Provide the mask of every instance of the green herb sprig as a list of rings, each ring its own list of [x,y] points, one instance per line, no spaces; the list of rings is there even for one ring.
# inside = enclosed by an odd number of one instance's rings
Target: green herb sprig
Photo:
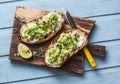
[[[25,22],[27,20],[25,16],[22,16],[21,18],[22,22]]]

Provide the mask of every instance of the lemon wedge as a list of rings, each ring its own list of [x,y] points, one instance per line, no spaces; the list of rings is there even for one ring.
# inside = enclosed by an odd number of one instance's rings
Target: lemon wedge
[[[30,49],[25,45],[21,43],[19,43],[18,46],[18,51],[21,57],[25,59],[28,59],[32,57],[32,53]]]

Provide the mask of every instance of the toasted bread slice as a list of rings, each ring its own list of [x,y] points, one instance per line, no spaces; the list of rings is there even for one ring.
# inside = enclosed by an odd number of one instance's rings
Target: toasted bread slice
[[[50,12],[47,14],[41,17],[41,18],[31,22],[24,24],[20,29],[20,36],[22,41],[29,44],[39,44],[49,40],[54,36],[61,30],[63,23],[64,25],[64,19],[65,21],[63,14],[59,13],[61,12],[56,12],[56,11],[54,12]],[[52,20],[52,21],[48,20],[50,19],[50,16],[51,18],[53,13],[57,18],[57,20],[55,19]],[[51,25],[51,24],[52,24],[52,25],[54,29],[50,30],[49,26],[50,27]],[[45,20],[47,25],[48,26],[44,26],[44,24]],[[42,34],[40,29],[40,27],[41,29],[43,26],[44,30],[42,29]],[[49,30],[51,31],[47,33],[46,33],[47,31],[45,30]],[[26,35],[25,32],[29,33],[29,34]],[[47,20],[49,21],[47,23],[46,19]],[[51,23],[49,23],[53,21],[53,23]],[[33,33],[32,35],[31,33],[32,31]],[[35,31],[33,30],[36,29]],[[36,34],[37,31],[37,36]],[[54,24],[54,22],[55,24],[54,26]],[[57,22],[58,21],[58,24]],[[29,32],[30,30],[30,33]]]
[[[87,40],[87,34],[86,36],[85,32],[83,32],[78,29],[71,29],[67,30],[54,39],[49,46],[45,52],[44,57],[46,58],[44,59],[46,64],[48,67],[57,68],[61,67],[64,63],[66,61],[72,56],[78,52],[80,50],[86,45],[88,41]],[[70,38],[67,38],[67,40],[63,41],[64,40],[62,39],[63,40],[61,41],[60,42],[61,39],[59,38],[65,38],[63,37],[66,37],[62,35],[64,34],[72,36],[76,34],[75,33],[79,34],[79,36],[76,41],[76,43],[77,47],[72,49],[73,50],[70,50],[71,51],[66,54],[67,55],[63,54],[65,55],[61,54],[64,52],[64,48],[66,47],[59,47],[57,48],[58,44],[61,43],[62,45],[63,43],[63,46],[65,41],[66,42],[68,42],[67,46],[71,45],[70,44],[69,41],[70,43]],[[62,62],[60,61],[59,58],[60,57],[62,56]],[[67,47],[68,49],[66,51],[69,51],[70,48],[71,47]],[[56,53],[59,52],[59,54],[58,55],[54,54]],[[53,48],[54,52],[52,50]],[[55,60],[51,60],[54,59],[55,58]],[[61,62],[59,63],[58,64],[59,61]],[[73,47],[75,46],[74,44]],[[55,47],[56,49],[54,49]],[[63,50],[61,49],[63,48]]]

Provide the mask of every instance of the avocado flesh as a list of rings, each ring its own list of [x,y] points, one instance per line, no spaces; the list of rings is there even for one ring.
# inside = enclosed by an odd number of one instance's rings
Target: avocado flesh
[[[61,24],[62,21],[60,20],[58,15],[55,13],[51,13],[47,15],[43,17],[43,18],[36,21],[33,23],[33,21],[31,26],[31,23],[29,23],[25,26],[24,37],[25,38],[30,41],[36,39],[38,40],[43,38],[50,34],[50,33],[54,32],[59,24]]]
[[[54,65],[54,66],[58,66],[62,65],[62,64],[73,50],[77,49],[79,47],[77,46],[78,38],[81,36],[77,33],[76,33],[72,35],[68,33],[65,33],[61,34],[59,38],[57,40],[55,44],[50,48],[49,48],[48,52],[49,56],[48,58],[48,62]]]

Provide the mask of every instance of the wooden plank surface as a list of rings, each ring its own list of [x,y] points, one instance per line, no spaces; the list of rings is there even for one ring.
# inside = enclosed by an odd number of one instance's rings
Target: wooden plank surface
[[[0,4],[12,2],[17,0],[0,0]]]
[[[12,28],[8,29],[6,29],[0,30],[0,42],[1,40],[0,45],[1,46],[0,49],[2,52],[0,52],[0,56],[7,55],[9,54],[10,43],[11,41],[12,32]],[[4,45],[4,46],[3,47],[3,45]]]
[[[24,0],[0,0],[0,4],[5,4],[5,3],[12,3],[12,2],[17,2],[17,1],[24,1]],[[25,1],[28,1],[28,0]],[[30,1],[30,0],[29,0]],[[31,1],[32,1],[32,0]]]
[[[84,75],[80,76],[73,74],[67,74],[67,73],[65,74],[52,77],[40,78],[37,79],[36,77],[36,79],[26,80],[21,81],[17,82],[9,83],[12,84],[23,84],[21,83],[30,84],[34,84],[32,83],[37,84],[48,84],[46,83],[55,84],[61,84],[61,80],[62,82],[62,84],[102,84],[100,83],[105,84],[112,84],[110,83],[118,84],[120,83],[119,79],[120,75],[120,67],[115,67],[117,68],[112,68],[99,70],[95,70],[86,72],[85,73]]]
[[[53,10],[55,9],[61,11],[61,8],[64,7],[68,9],[71,13],[72,15],[84,17],[97,16],[101,15],[118,14],[120,13],[120,8],[119,6],[120,2],[119,0],[115,1],[117,0],[108,0],[110,1],[104,0],[84,0],[86,1],[82,0],[73,1],[65,0],[66,1],[59,0],[55,1],[55,2],[51,0],[36,0],[38,1],[30,0],[23,0],[25,1],[21,1],[5,4],[0,4],[0,9],[4,8],[4,10],[1,10],[0,17],[2,17],[4,19],[4,23],[2,19],[0,19],[0,24],[1,22],[0,28],[9,27],[13,25],[14,14],[16,7],[16,6],[20,5],[21,6],[26,6],[30,7],[41,8],[49,10]],[[5,17],[4,18],[4,14],[10,14]],[[93,4],[94,3],[96,4]]]
[[[25,16],[27,20],[25,21],[26,23],[32,21],[41,17],[42,16],[37,14],[45,13],[44,12],[44,11],[37,9],[29,8],[25,7],[21,7],[19,5],[16,9],[15,16],[14,25],[13,27],[12,38],[10,50],[10,57],[8,57],[12,60],[15,60],[23,62],[30,64],[38,65],[43,66],[43,65],[45,66],[44,60],[42,59],[45,59],[40,56],[35,57],[37,58],[32,58],[28,60],[26,60],[20,57],[14,56],[15,53],[18,52],[17,49],[18,44],[22,42],[21,41],[19,38],[19,30],[21,27],[23,23],[21,20],[21,17]],[[83,55],[81,53],[77,53],[60,68],[61,69],[66,71],[70,71],[75,73],[82,74],[83,72]],[[94,26],[95,22],[95,20],[85,19],[86,18],[81,18],[74,16],[73,18],[75,22],[78,27],[78,29],[79,29],[84,32],[86,36],[85,36],[87,39]],[[38,46],[39,45],[31,45],[33,46],[28,45],[30,49],[34,51],[35,50],[39,51],[40,48],[43,48],[45,50],[53,39],[51,40],[50,40]],[[71,29],[71,26],[70,28],[67,21],[65,21],[65,23],[60,31],[56,36],[58,36],[63,32],[69,29]],[[27,14],[28,11],[30,11],[29,13],[29,17]],[[33,14],[30,14],[34,12],[37,12]],[[96,45],[95,47],[97,47]]]
[[[90,34],[89,42],[98,42],[111,40],[120,39],[120,28],[119,30],[120,25],[119,21],[120,15],[112,15],[114,16],[110,16],[98,17],[92,19],[95,19],[97,21],[93,31],[92,32],[91,36]],[[2,52],[0,52],[0,57],[1,55],[5,55],[9,54],[10,42],[11,42],[12,28],[8,28],[10,29],[4,29],[0,30],[0,42],[1,40],[0,45],[1,45],[0,50],[2,50]],[[109,33],[107,29],[109,28]],[[116,33],[111,33],[111,32],[115,32]],[[116,25],[113,25],[114,23]],[[112,22],[113,24],[111,24]],[[102,34],[102,38],[101,36]],[[2,46],[3,45],[5,46]]]
[[[118,84],[120,83],[119,79],[120,77],[120,73],[119,75],[120,67],[119,69],[120,64],[119,60],[120,60],[119,52],[120,40],[120,28],[119,30],[120,25],[119,21],[120,15],[120,4],[119,6],[120,2],[119,0],[84,0],[70,1],[65,5],[68,0],[63,1],[59,0],[59,1],[43,0],[30,2],[28,0],[24,1],[18,2],[0,4],[0,8],[5,10],[1,10],[0,15],[0,24],[0,28],[3,30],[0,30],[0,50],[3,52],[0,52],[0,65],[1,63],[0,70],[0,83],[9,82],[22,84],[22,83],[26,84],[41,83],[48,83],[58,84],[62,82],[63,80],[63,84],[67,82],[71,83],[72,84],[75,80],[76,84],[83,83],[87,84],[89,83],[93,83],[101,84],[100,80],[102,83],[109,84],[111,83]],[[4,56],[2,55],[7,55],[9,52],[10,43],[11,37],[11,33],[12,29],[10,28],[13,24],[13,21],[15,9],[16,5],[30,6],[31,7],[41,8],[53,10],[54,9],[61,10],[61,7],[66,7],[71,13],[73,15],[84,17],[97,16],[94,19],[97,21],[96,26],[94,31],[95,35],[93,33],[90,37],[90,42],[98,42],[97,44],[107,45],[107,51],[106,49],[107,54],[105,59],[103,59],[95,57],[95,59],[97,63],[97,69],[100,69],[100,71],[95,71],[91,69],[86,59],[85,60],[85,70],[92,70],[92,71],[85,72],[85,76],[81,76],[73,74],[57,71],[50,71],[43,67],[32,66],[18,63],[12,63],[8,60],[8,56]],[[55,76],[55,74],[66,74],[59,77]],[[103,36],[102,38],[101,36],[101,32]],[[19,81],[17,82],[11,82],[13,81]],[[4,18],[5,14],[7,14],[6,17],[5,16]],[[56,77],[51,77],[49,76],[54,76]],[[41,79],[43,78],[41,77],[45,78],[47,79]],[[2,28],[6,28],[7,29],[2,29]],[[113,67],[112,69],[109,67]],[[61,79],[61,81],[58,80]],[[109,69],[104,69],[107,68]],[[30,74],[33,73],[32,75]]]
[[[0,61],[1,67],[0,65],[1,78],[0,76],[1,82],[0,80],[1,84],[3,82],[7,82],[14,81],[23,80],[35,78],[39,78],[48,76],[52,76],[66,73],[66,72],[58,70],[50,69],[46,67],[42,67],[30,65],[22,63],[16,62],[11,62],[8,58],[8,56],[3,56],[5,57],[1,57]],[[105,45],[106,47],[106,58],[103,59],[103,58],[94,57],[97,63],[97,65],[96,69],[102,69],[116,66],[120,66],[120,62],[119,59],[120,61],[119,53],[120,55],[119,49],[120,51],[120,40],[116,41],[114,41],[108,42],[96,43],[100,45]],[[89,65],[88,61],[85,58],[84,63],[85,64],[84,68],[85,72],[87,69],[87,71],[89,70],[93,70]],[[78,75],[79,77],[81,76],[79,75]],[[93,73],[95,73],[94,71]],[[70,74],[69,72],[68,74]],[[14,74],[16,75],[13,75]]]

